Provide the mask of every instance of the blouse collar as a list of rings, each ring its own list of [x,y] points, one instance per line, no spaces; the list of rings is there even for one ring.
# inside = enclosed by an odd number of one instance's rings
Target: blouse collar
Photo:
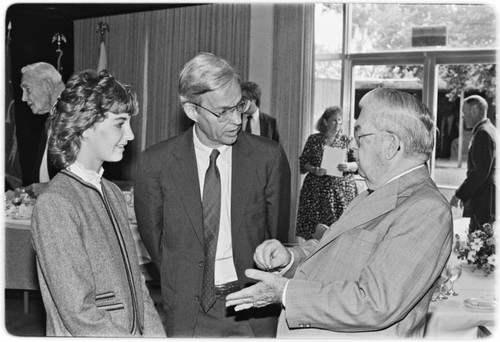
[[[77,161],[76,160],[73,164],[69,165],[66,169],[77,175],[85,181],[93,185],[99,189],[101,189],[101,181],[104,170],[102,165],[98,172],[91,170],[86,169],[83,164]]]

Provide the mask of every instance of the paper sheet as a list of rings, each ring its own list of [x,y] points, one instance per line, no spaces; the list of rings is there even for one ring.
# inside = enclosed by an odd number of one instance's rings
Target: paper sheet
[[[331,176],[342,177],[344,172],[338,170],[338,164],[345,163],[347,150],[342,148],[328,146],[324,146],[323,157],[321,167],[327,170],[327,174]]]

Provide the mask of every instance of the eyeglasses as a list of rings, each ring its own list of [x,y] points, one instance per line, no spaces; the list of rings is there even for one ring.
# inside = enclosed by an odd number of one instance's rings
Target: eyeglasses
[[[191,104],[195,106],[203,109],[207,111],[219,119],[224,120],[228,118],[229,118],[229,116],[235,112],[239,114],[243,113],[248,109],[250,102],[247,98],[242,98],[240,102],[236,105],[232,107],[225,109],[219,113],[214,112],[198,104],[191,102],[184,102]]]
[[[384,132],[391,134],[395,134],[393,132],[385,130],[381,130],[381,131],[371,133],[361,134],[363,135],[358,135],[355,133],[354,132],[354,137],[356,144],[356,145],[359,149],[360,145],[360,141],[362,137],[363,138],[369,136],[378,134]]]

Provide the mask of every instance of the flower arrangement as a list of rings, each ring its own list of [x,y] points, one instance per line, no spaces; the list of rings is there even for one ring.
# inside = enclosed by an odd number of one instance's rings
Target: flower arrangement
[[[485,272],[487,276],[495,270],[495,246],[494,227],[489,223],[485,223],[483,226],[476,230],[468,233],[465,243],[459,243],[455,250],[458,259],[466,260],[469,265],[474,265],[474,269],[479,269]]]

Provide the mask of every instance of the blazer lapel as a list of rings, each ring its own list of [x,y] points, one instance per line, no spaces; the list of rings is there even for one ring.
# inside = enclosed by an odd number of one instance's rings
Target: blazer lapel
[[[267,123],[265,119],[265,117],[262,112],[261,112],[259,116],[260,126],[260,131],[261,129],[260,135],[266,137],[268,136],[268,128]]]
[[[351,203],[338,221],[331,226],[329,230],[327,230],[315,249],[304,261],[311,257],[333,241],[339,236],[349,230],[366,223],[394,209],[395,208],[399,197],[407,196],[411,194],[415,185],[420,183],[430,176],[426,168],[419,168],[375,191],[370,196],[366,190],[356,197]]]
[[[198,173],[193,141],[193,127],[185,133],[178,148],[173,154],[176,161],[175,165],[170,166],[172,171],[174,181],[176,182],[176,186],[188,215],[199,241],[203,244],[204,239],[203,226],[203,215],[199,185]]]
[[[306,259],[307,260],[338,237],[347,231],[370,221],[381,215],[382,215],[395,208],[397,197],[397,186],[393,186],[398,183],[394,184],[386,189],[382,188],[369,195],[367,190],[356,197],[356,201],[352,202],[337,222],[332,225],[325,233],[314,252],[309,255]]]
[[[254,177],[251,177],[253,170],[252,156],[253,152],[245,136],[246,133],[240,132],[240,133],[236,142],[232,148],[232,156],[231,205],[231,220],[232,240],[236,239],[240,228],[245,209],[247,205],[250,191],[252,189]]]

